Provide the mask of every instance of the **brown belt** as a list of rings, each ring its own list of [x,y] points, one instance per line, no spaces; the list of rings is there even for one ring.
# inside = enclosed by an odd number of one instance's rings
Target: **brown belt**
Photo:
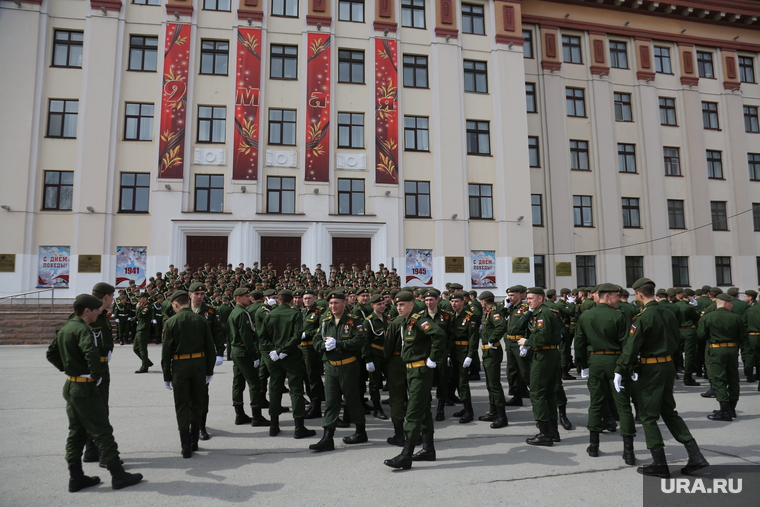
[[[556,349],[559,347],[556,345],[548,345],[550,346],[546,346],[534,348],[534,350],[549,350]]]
[[[313,345],[313,341],[302,341],[300,344],[300,346],[308,346]]]
[[[564,326],[569,328],[570,326],[570,324],[565,324]]]
[[[328,361],[330,364],[334,366],[338,366],[348,364],[353,362],[357,359],[355,356],[342,360],[334,361],[330,360]]]
[[[245,344],[237,344],[233,346],[241,347],[245,347],[244,348],[246,347]]]
[[[679,330],[689,329],[693,329],[697,327],[694,325],[691,326],[684,326],[679,328]]]
[[[525,335],[507,335],[507,338],[511,340],[518,340],[525,337],[523,336]]]
[[[399,351],[395,351],[397,352],[393,352],[393,356],[394,355],[400,356],[401,354],[401,352]]]
[[[372,343],[371,342],[370,346],[376,349],[380,350],[384,350],[384,346],[378,344]]]
[[[469,342],[467,341],[455,341],[455,345],[468,346],[469,344]]]
[[[618,355],[622,354],[622,351],[615,351],[604,350],[600,351],[593,351],[589,354],[595,355],[599,354],[606,355]]]
[[[108,356],[100,356],[100,362],[103,363],[108,362]]]
[[[67,376],[67,380],[78,383],[87,383],[96,382],[96,380],[95,379],[79,376]]]
[[[750,332],[747,334],[752,335],[760,335],[760,332]]]
[[[732,347],[736,347],[736,343],[732,342],[725,342],[723,343],[713,343],[709,344],[710,348],[717,348]]]
[[[486,350],[493,348],[498,348],[499,346],[499,342],[495,342],[497,343],[483,345],[482,344],[481,349]]]
[[[641,358],[641,363],[644,364],[649,364],[669,362],[672,361],[672,357],[668,355],[668,356],[653,357],[645,358]]]
[[[179,360],[196,358],[200,358],[205,356],[205,352],[198,352],[200,353],[183,354],[179,355],[175,355],[171,358],[174,360]]]
[[[416,361],[411,363],[407,363],[406,366],[407,369],[411,369],[419,367],[424,366],[426,365],[426,361],[422,360],[418,361]]]

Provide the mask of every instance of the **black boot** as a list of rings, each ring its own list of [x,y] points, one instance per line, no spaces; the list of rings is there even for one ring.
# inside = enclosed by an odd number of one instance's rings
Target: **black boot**
[[[294,437],[296,439],[300,439],[315,436],[316,432],[315,430],[307,429],[304,424],[304,418],[297,418],[293,420],[295,424]]]
[[[683,382],[685,386],[700,386],[701,384],[693,379],[692,373],[685,373],[684,376],[684,382]]]
[[[628,465],[635,465],[636,461],[635,457],[633,444],[634,440],[634,436],[623,436],[624,451],[622,456],[624,461]]]
[[[473,421],[474,416],[472,404],[471,400],[463,401],[464,405],[464,410],[458,422],[461,424],[469,423],[469,422]]]
[[[565,430],[571,430],[573,427],[566,414],[566,406],[559,406],[558,409],[559,422]]]
[[[569,371],[570,369],[570,365],[568,365],[566,369],[563,372],[563,374],[561,378],[563,381],[566,380],[576,380],[575,376],[570,375]]]
[[[445,405],[445,401],[446,400],[442,399],[438,401],[438,405],[435,417],[436,422],[437,421],[444,421],[445,419],[445,414],[444,409]]]
[[[406,470],[411,468],[412,464],[415,445],[413,441],[406,439],[403,448],[400,454],[393,458],[384,461],[385,465],[392,468],[400,468]]]
[[[538,424],[539,430],[540,432],[533,437],[526,439],[526,443],[530,445],[547,446],[553,446],[553,440],[552,436],[553,426],[551,422],[547,421],[539,421]]]
[[[68,492],[76,492],[82,489],[96,485],[100,483],[99,477],[95,476],[85,476],[82,467],[82,462],[78,461],[73,463],[69,463],[68,466],[70,477],[68,485]]]
[[[496,406],[492,404],[491,403],[490,408],[490,409],[488,413],[484,415],[479,417],[480,422],[481,421],[485,421],[490,422],[495,421],[497,417]]]
[[[235,421],[235,425],[240,425],[247,424],[251,423],[252,419],[245,414],[244,408],[242,404],[233,405],[236,415]]]
[[[373,409],[374,407],[373,416],[376,418],[382,420],[386,420],[389,418],[388,417],[384,412],[380,403],[380,400],[373,400]]]
[[[346,428],[350,427],[350,419],[346,407],[344,407],[343,412],[343,419],[338,419],[336,423],[336,427],[341,428]]]
[[[142,474],[136,473],[129,473],[124,470],[122,465],[117,461],[108,464],[108,469],[112,476],[112,489],[117,490],[139,483],[143,478]]]
[[[199,427],[191,426],[190,428],[189,439],[190,447],[191,451],[198,451],[198,447],[199,435],[200,431]]]
[[[366,415],[372,413],[373,409],[373,407],[368,404],[365,397],[365,399],[363,399],[361,403]]]
[[[270,425],[270,421],[264,417],[263,417],[261,408],[252,408],[252,412],[251,427],[265,427]]]
[[[100,462],[99,452],[97,447],[91,437],[88,435],[86,443],[82,461],[86,463],[96,462]]]
[[[608,432],[616,432],[617,428],[617,425],[615,420],[614,415],[608,403],[606,406],[606,414],[603,419],[603,424]]]
[[[639,423],[640,425],[641,421],[639,415],[639,405],[637,401],[632,401],[633,406],[635,415],[634,419],[635,423]]]
[[[269,436],[276,436],[280,433],[279,422],[279,416],[271,415],[270,414],[270,419]]]
[[[468,381],[480,381],[481,379],[479,372],[479,369],[477,369],[472,366],[471,365],[469,371],[470,371],[468,379],[470,380]]]
[[[308,411],[304,414],[304,419],[314,419],[322,417],[321,404],[321,400],[315,399],[312,403]]]
[[[449,402],[453,404],[460,404],[464,402],[455,394],[454,392],[450,393],[447,399],[447,402]]]
[[[320,452],[325,451],[330,451],[334,450],[334,438],[333,440],[335,429],[324,428],[323,436],[320,441],[315,444],[310,445],[309,450]]]
[[[737,417],[736,410],[736,406],[738,402],[738,400],[736,401],[729,402],[730,408],[730,414],[732,418],[736,418]]]
[[[528,388],[527,385],[522,384],[520,389],[520,396],[525,399],[529,399],[530,397],[530,393]]]
[[[191,458],[192,455],[191,450],[190,435],[190,431],[181,431],[179,432],[181,443],[181,454],[183,458]]]
[[[600,432],[590,431],[589,436],[589,445],[586,450],[587,454],[591,457],[598,457],[599,445],[599,438]]]
[[[681,468],[681,474],[688,475],[697,470],[708,467],[709,464],[702,454],[697,444],[695,439],[691,439],[683,444],[688,454],[688,461],[685,467]]]
[[[202,419],[201,424],[199,430],[200,440],[209,440],[210,436],[207,431],[206,428],[207,413],[204,413]]]
[[[708,419],[716,421],[720,421],[731,422],[732,418],[730,412],[731,408],[729,402],[719,402],[720,406],[720,409],[707,416]]]
[[[562,441],[561,440],[558,429],[558,422],[555,418],[555,420],[550,421],[552,428],[552,439],[554,443],[558,443]]]
[[[422,437],[423,442],[422,446],[422,450],[419,451],[412,456],[412,461],[436,461],[436,452],[434,446],[434,439],[433,434],[427,435],[423,434]]]
[[[710,386],[708,390],[700,395],[701,397],[708,398],[714,398],[716,397],[716,393],[713,388],[712,386],[712,382],[710,380]]]
[[[744,370],[745,375],[747,378],[747,382],[750,383],[754,383],[756,379],[754,373],[754,367],[745,367]]]
[[[387,438],[387,443],[391,445],[402,446],[404,445],[405,439],[403,428],[403,424],[394,424],[394,436]]]
[[[651,464],[640,467],[637,468],[637,472],[643,475],[660,477],[663,478],[670,478],[670,474],[665,455],[664,449],[650,450],[653,460]]]
[[[353,444],[364,443],[368,441],[368,438],[364,424],[356,424],[356,428],[354,434],[342,438],[343,442],[347,444]]]
[[[508,420],[507,416],[505,412],[505,407],[497,407],[497,417],[490,426],[493,429],[497,429],[502,428],[508,426]]]
[[[518,394],[506,401],[505,405],[508,406],[523,406],[523,399],[521,395],[522,394]]]

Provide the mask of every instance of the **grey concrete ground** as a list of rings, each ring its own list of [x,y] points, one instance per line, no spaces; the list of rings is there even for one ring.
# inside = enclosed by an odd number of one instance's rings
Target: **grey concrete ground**
[[[587,434],[585,426],[588,396],[585,381],[566,381],[570,418],[577,427],[570,431],[561,430],[562,442],[548,449],[525,445],[525,439],[536,432],[529,407],[508,410],[509,427],[494,431],[481,421],[461,425],[450,415],[459,408],[447,407],[448,420],[436,424],[437,462],[416,463],[410,471],[392,471],[381,463],[401,450],[384,442],[392,432],[391,423],[367,416],[369,443],[349,447],[339,440],[353,430],[337,430],[335,452],[316,454],[306,450],[321,435],[320,420],[307,421],[307,426],[318,431],[318,437],[300,440],[292,439],[293,422],[287,413],[281,418],[283,432],[276,438],[269,437],[267,429],[235,425],[230,399],[231,363],[224,361],[211,384],[212,401],[208,424],[212,439],[201,443],[201,450],[190,459],[181,459],[171,393],[165,389],[157,366],[144,376],[132,373],[140,365],[130,346],[117,346],[112,359],[111,420],[126,469],[146,476],[141,484],[119,491],[111,490],[109,473],[94,464],[84,464],[85,474],[98,475],[104,483],[77,493],[67,493],[68,474],[63,456],[68,426],[61,392],[64,376],[45,360],[45,346],[8,346],[0,348],[0,427],[5,432],[0,440],[0,506],[40,506],[65,505],[132,506],[257,504],[262,505],[439,505],[638,506],[642,504],[642,477],[621,461],[622,443],[618,434],[603,434],[599,459],[586,456]],[[718,404],[698,396],[704,389],[676,385],[678,407],[711,464],[760,464],[759,416],[760,398],[756,384],[743,383],[737,421],[730,423],[709,422],[704,416]],[[685,462],[686,451],[664,430],[668,458],[674,470]],[[484,382],[474,382],[473,389],[477,416],[488,410]],[[649,461],[641,430],[635,441],[638,461]],[[160,346],[150,345],[149,354],[157,364]]]

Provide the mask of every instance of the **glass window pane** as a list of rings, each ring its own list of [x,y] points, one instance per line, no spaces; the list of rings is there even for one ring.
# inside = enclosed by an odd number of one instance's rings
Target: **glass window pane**
[[[349,191],[350,189],[350,180],[346,179],[339,179],[338,182],[338,187],[340,191]]]
[[[430,216],[430,199],[428,195],[418,195],[419,213],[420,216]]]
[[[350,199],[349,194],[339,194],[339,214],[350,214]]]
[[[122,188],[121,201],[121,209],[124,211],[132,211],[133,207],[134,189],[129,187],[125,187],[127,188]]]
[[[59,202],[59,208],[63,210],[68,210],[72,209],[73,186],[67,186],[69,185],[60,187]]]
[[[138,188],[135,195],[135,204],[134,211],[147,212],[148,210],[149,192],[149,188]]]
[[[211,192],[210,203],[210,207],[209,211],[215,212],[219,212],[223,211],[223,190],[219,189],[212,189]]]
[[[430,191],[430,186],[429,182],[418,182],[417,186],[418,190],[419,193],[423,193],[428,194]]]
[[[44,204],[44,208],[57,208],[57,203],[58,187],[47,187],[45,189]]]
[[[46,171],[45,174],[45,183],[55,184],[60,182],[60,173],[57,171]]]
[[[121,182],[122,186],[134,186],[135,184],[135,174],[133,173],[122,173]]]
[[[282,213],[295,213],[295,192],[291,191],[283,191],[282,194]]]
[[[196,175],[196,186],[201,187],[209,187],[209,182],[210,180],[209,175]]]
[[[138,173],[136,176],[136,182],[138,186],[149,186],[150,180],[150,174],[146,173]]]
[[[406,215],[417,215],[416,206],[416,199],[414,195],[407,195],[405,199],[405,211]]]

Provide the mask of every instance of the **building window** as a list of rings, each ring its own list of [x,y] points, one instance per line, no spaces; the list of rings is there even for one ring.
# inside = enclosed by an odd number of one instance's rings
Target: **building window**
[[[672,74],[671,66],[670,53],[670,49],[668,48],[655,46],[654,51],[655,69],[657,73]]]
[[[298,0],[272,0],[272,15],[277,16],[294,17],[298,17],[298,13],[299,7]]]
[[[610,64],[612,68],[628,69],[627,53],[626,44],[625,42],[614,41],[610,41]]]
[[[222,106],[198,106],[198,137],[197,142],[202,143],[224,143],[226,139],[226,107]]]
[[[158,37],[142,36],[131,35],[130,38],[130,49],[128,70],[137,71],[144,71],[155,72],[157,68]]]
[[[353,148],[360,149],[364,148],[364,113],[342,113],[338,112],[338,148]]]
[[[755,83],[755,79],[753,57],[748,57],[740,56],[738,57],[740,76],[740,82]]]
[[[221,75],[228,75],[229,41],[201,40],[201,65],[200,74]]]
[[[542,194],[531,194],[532,216],[532,226],[543,226],[543,215]]]
[[[404,128],[405,150],[410,151],[429,151],[429,119],[426,117],[404,116]]]
[[[749,133],[756,133],[760,132],[758,121],[758,107],[752,106],[743,106],[745,126],[745,131]]]
[[[627,93],[620,93],[616,92],[613,95],[614,97],[615,117],[616,121],[629,122],[633,121],[632,118],[632,113],[631,94]]]
[[[134,4],[143,5],[149,5],[160,6],[160,1],[162,0],[132,0],[133,5]]]
[[[571,170],[590,170],[589,161],[588,142],[586,141],[574,140],[570,140]]]
[[[749,168],[750,180],[755,181],[760,181],[760,153],[748,153],[748,164]]]
[[[669,221],[669,229],[686,229],[685,223],[684,201],[682,200],[667,200],[668,215]]]
[[[666,98],[660,97],[659,102],[661,125],[677,126],[676,113],[675,103],[675,99],[671,98]]]
[[[339,21],[364,22],[364,0],[339,0],[339,13],[338,17]]]
[[[726,203],[725,201],[710,201],[711,208],[712,230],[717,231],[728,231]]]
[[[704,129],[712,129],[716,130],[719,129],[718,114],[718,104],[711,102],[702,102],[702,107],[703,123]]]
[[[462,3],[462,33],[484,35],[485,33],[484,6],[478,5]]]
[[[530,59],[534,58],[533,43],[532,31],[528,30],[523,30],[522,35],[524,39],[523,48],[523,54],[524,58],[528,58]]]
[[[727,256],[715,256],[716,278],[716,285],[721,286],[732,285],[731,266],[731,257]]]
[[[566,63],[582,64],[581,41],[580,37],[576,36],[562,36],[563,60]]]
[[[363,179],[356,179],[338,178],[338,210],[339,214],[348,215],[364,215],[364,187],[365,183]]]
[[[526,101],[526,111],[529,113],[537,113],[536,88],[535,83],[525,83]]]
[[[566,88],[566,96],[567,116],[576,117],[586,117],[585,108],[585,90],[580,88]]]
[[[592,196],[577,195],[573,195],[574,227],[593,227],[592,210]]]
[[[546,274],[545,255],[534,255],[534,280],[535,286],[539,287],[546,288]]]
[[[147,213],[149,209],[150,181],[150,173],[131,173],[121,172],[119,212],[126,213]]]
[[[637,280],[644,277],[643,271],[643,256],[626,256],[625,259],[626,281],[626,286],[631,287],[634,283]]]
[[[295,213],[295,177],[268,176],[267,181],[267,213],[272,213],[291,214]]]
[[[487,74],[487,63],[482,61],[464,60],[463,64],[464,68],[464,92],[483,93],[488,93]]]
[[[483,121],[467,120],[466,123],[467,145],[467,153],[471,155],[490,155],[490,127],[488,121]]]
[[[663,148],[664,159],[665,175],[668,176],[681,176],[680,165],[680,153],[679,148],[667,147]]]
[[[74,175],[73,171],[44,171],[43,203],[42,210],[72,210],[73,180]]]
[[[269,109],[269,139],[268,144],[273,145],[279,145],[296,146],[296,110],[273,109]]]
[[[404,185],[405,195],[405,216],[408,218],[426,218],[431,216],[430,205],[430,182],[426,181],[405,181]]]
[[[530,167],[540,167],[539,146],[539,141],[537,136],[528,136],[529,157]]]
[[[223,212],[224,186],[224,175],[220,174],[210,174],[200,175],[195,175],[195,212]]]
[[[402,27],[407,27],[424,29],[426,27],[425,20],[425,0],[401,0],[401,21]]]
[[[471,219],[493,219],[493,208],[492,185],[488,184],[469,184],[469,210]]]
[[[639,198],[624,198],[622,200],[623,226],[625,228],[640,228],[640,215]]]
[[[231,11],[231,0],[204,0],[203,8],[204,10],[227,11]]]
[[[58,67],[82,68],[83,44],[83,32],[79,32],[62,30],[55,30],[54,35],[53,57],[52,66]]]
[[[707,150],[706,152],[708,175],[709,178],[714,179],[723,179],[722,164],[722,152],[713,150]]]
[[[339,82],[348,83],[364,83],[364,51],[343,50],[339,50],[339,65],[338,72]]]
[[[131,103],[127,102],[125,109],[125,122],[124,139],[136,141],[152,141],[152,131],[154,115],[154,104],[149,104]]]
[[[413,55],[403,55],[403,67],[404,87],[421,88],[428,88],[428,60],[427,56]]]
[[[698,76],[701,78],[714,78],[713,59],[712,53],[707,52],[697,51]]]
[[[71,139],[76,138],[78,110],[78,100],[70,100],[50,99],[49,105],[47,137],[56,138],[67,138]]]
[[[753,219],[754,231],[760,231],[760,203],[752,203],[752,213]]]
[[[298,46],[273,45],[270,48],[270,78],[277,79],[297,79],[298,73]]]
[[[688,256],[673,256],[671,259],[673,285],[679,287],[686,287],[690,286],[689,273],[688,260]]]
[[[595,256],[591,255],[576,255],[576,268],[577,272],[578,286],[583,287],[595,286],[597,284],[596,279]]]
[[[636,173],[635,145],[633,144],[618,143],[619,172],[628,173]]]

